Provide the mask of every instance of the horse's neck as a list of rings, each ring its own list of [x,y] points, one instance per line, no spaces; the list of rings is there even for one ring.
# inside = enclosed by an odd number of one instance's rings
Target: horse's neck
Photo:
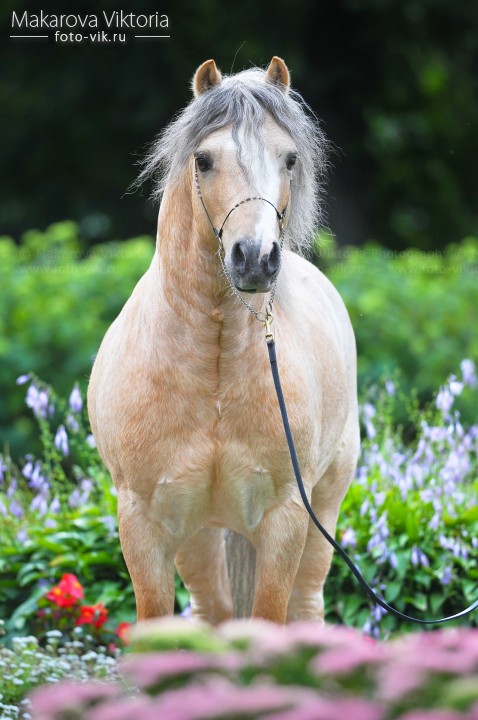
[[[194,222],[191,204],[190,189],[184,179],[173,188],[166,188],[158,220],[157,253],[159,258],[162,290],[169,304],[181,314],[181,307],[207,305],[221,289],[213,273],[214,261],[212,254],[204,252],[199,234]]]
[[[164,196],[158,220],[157,254],[159,261],[162,295],[170,310],[182,320],[186,320],[203,331],[207,330],[208,320],[217,326],[218,322],[234,325],[236,332],[246,331],[250,324],[251,317],[248,312],[231,293],[226,283],[215,249],[213,237],[203,235],[194,220],[191,202],[191,188],[186,179],[172,189],[167,189]],[[255,308],[262,310],[266,300],[265,296],[251,296]]]

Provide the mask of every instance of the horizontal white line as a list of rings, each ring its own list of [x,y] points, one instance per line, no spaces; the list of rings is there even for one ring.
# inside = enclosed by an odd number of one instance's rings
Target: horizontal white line
[[[136,35],[133,37],[146,38],[170,38],[170,35]]]
[[[10,38],[47,38],[50,36],[46,35],[10,35]]]

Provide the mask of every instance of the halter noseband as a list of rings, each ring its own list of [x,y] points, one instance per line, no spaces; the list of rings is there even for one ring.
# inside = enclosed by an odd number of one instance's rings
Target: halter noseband
[[[195,159],[195,165],[194,174],[197,193],[214,234],[218,241],[219,251],[218,253],[222,268],[233,293],[240,301],[254,316],[258,320],[265,325],[270,324],[272,317],[272,305],[275,295],[278,274],[280,270],[280,266],[270,292],[270,296],[265,313],[256,310],[248,303],[244,300],[241,294],[236,287],[224,259],[225,250],[222,240],[223,229],[229,217],[235,209],[250,201],[257,200],[263,201],[269,204],[275,211],[279,226],[279,245],[281,253],[283,248],[285,231],[284,221],[290,197],[289,191],[289,197],[281,214],[276,206],[269,200],[260,196],[252,196],[244,199],[235,204],[229,211],[225,217],[219,229],[217,229],[212,221],[203,198],[200,186],[198,174],[197,162]]]

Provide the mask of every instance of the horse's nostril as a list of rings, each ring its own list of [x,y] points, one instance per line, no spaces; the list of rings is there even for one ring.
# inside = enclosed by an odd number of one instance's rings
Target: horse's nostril
[[[243,241],[238,241],[233,245],[231,257],[234,268],[239,275],[244,275],[246,271],[246,254]]]
[[[274,242],[271,250],[268,256],[264,255],[261,262],[262,267],[264,271],[268,276],[272,276],[278,271],[280,264],[280,248],[278,243]]]

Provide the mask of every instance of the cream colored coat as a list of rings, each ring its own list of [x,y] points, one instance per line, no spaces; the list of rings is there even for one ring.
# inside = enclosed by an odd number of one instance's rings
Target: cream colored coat
[[[323,618],[323,586],[333,553],[308,518],[295,483],[268,361],[263,328],[231,295],[221,274],[213,237],[197,197],[192,164],[180,182],[166,189],[159,215],[157,249],[150,267],[104,338],[93,367],[88,394],[88,406],[93,432],[101,455],[117,487],[119,529],[124,556],[133,581],[139,619],[172,613],[174,598],[174,562],[191,592],[194,613],[214,623],[231,616],[231,598],[226,569],[222,528],[231,528],[246,536],[256,548],[257,558],[253,615],[281,622],[297,618]],[[274,329],[281,380],[305,485],[319,519],[333,535],[341,502],[353,475],[359,447],[357,410],[355,341],[347,313],[337,291],[318,269],[292,252],[284,251],[274,308]],[[252,204],[234,223],[256,223],[258,208]],[[253,296],[256,308],[264,307],[267,297]],[[211,139],[218,147],[224,139],[224,129]],[[214,215],[223,212],[211,195],[210,202]],[[224,207],[238,196],[225,195]],[[239,198],[247,188],[238,187]]]

